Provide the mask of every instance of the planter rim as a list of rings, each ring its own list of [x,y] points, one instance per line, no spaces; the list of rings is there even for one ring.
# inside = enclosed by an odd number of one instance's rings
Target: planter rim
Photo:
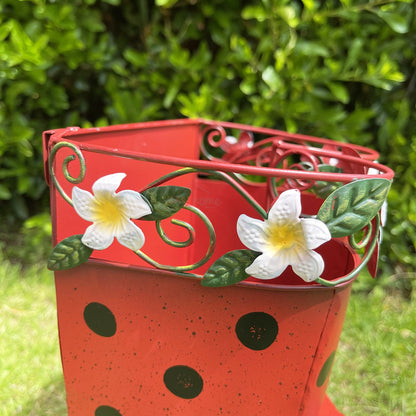
[[[317,180],[336,181],[346,183],[359,179],[376,178],[392,179],[394,175],[393,170],[386,166],[373,161],[379,155],[376,151],[360,146],[343,143],[332,140],[297,134],[291,134],[276,130],[224,122],[218,122],[201,119],[181,119],[177,120],[169,120],[91,128],[68,127],[68,128],[48,131],[44,133],[44,140],[45,156],[53,145],[67,141],[81,150],[96,153],[110,155],[180,167],[187,167],[210,171],[215,170],[223,172],[230,172],[249,175],[260,175],[268,178],[276,176],[280,177],[307,180]],[[167,156],[136,151],[124,150],[117,148],[87,143],[82,140],[82,136],[89,136],[99,133],[121,133],[128,130],[143,130],[164,127],[184,126],[185,125],[201,126],[214,128],[219,127],[228,127],[271,135],[268,139],[272,141],[276,140],[284,144],[286,139],[290,141],[311,142],[323,145],[336,145],[344,149],[352,149],[358,155],[350,155],[337,151],[305,146],[288,142],[285,148],[299,151],[306,148],[308,153],[321,155],[330,158],[335,158],[362,166],[368,169],[375,169],[378,173],[373,174],[365,173],[339,173],[286,169],[248,165],[240,163],[231,163],[220,159],[210,160],[204,160]],[[48,185],[50,181],[47,162],[45,158],[45,175]]]
[[[181,119],[172,119],[166,120],[150,121],[122,124],[118,124],[100,127],[94,127],[82,128],[75,126],[71,126],[45,131],[46,134],[50,135],[58,133],[64,137],[68,135],[75,134],[90,135],[99,132],[122,132],[128,130],[139,130],[163,127],[171,127],[188,125],[220,126],[256,132],[266,134],[272,136],[279,136],[284,138],[302,141],[306,140],[310,142],[333,144],[338,144],[342,146],[347,146],[361,152],[364,159],[375,160],[379,157],[379,153],[375,150],[361,145],[348,143],[339,142],[328,138],[324,138],[297,133],[289,133],[285,131],[277,129],[253,126],[247,124],[221,121],[202,118],[185,118]]]

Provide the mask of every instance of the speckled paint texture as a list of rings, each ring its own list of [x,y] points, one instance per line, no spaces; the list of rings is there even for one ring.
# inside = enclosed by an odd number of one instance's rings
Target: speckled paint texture
[[[168,272],[123,268],[108,265],[89,263],[75,269],[57,272],[56,279],[60,337],[69,416],[197,415],[337,415],[336,411],[327,413],[325,390],[332,361],[341,330],[350,291],[349,287],[335,289],[267,288],[245,285],[214,289],[201,287],[198,280],[180,277]]]

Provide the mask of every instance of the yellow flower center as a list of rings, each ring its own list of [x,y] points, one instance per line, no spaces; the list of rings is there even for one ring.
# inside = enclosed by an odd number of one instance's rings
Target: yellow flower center
[[[122,203],[115,198],[111,195],[101,195],[95,199],[95,205],[94,209],[95,213],[95,222],[100,223],[102,226],[107,227],[115,228],[122,224],[126,219],[123,208]]]
[[[300,222],[281,225],[271,224],[266,230],[267,238],[267,242],[270,248],[274,250],[277,250],[290,248],[295,245],[303,245],[304,241],[302,226]]]

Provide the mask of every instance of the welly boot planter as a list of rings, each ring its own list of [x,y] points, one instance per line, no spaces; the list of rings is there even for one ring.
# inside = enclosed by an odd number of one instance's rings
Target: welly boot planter
[[[352,281],[364,266],[375,275],[380,237],[380,214],[394,174],[389,168],[374,162],[378,154],[366,148],[267,129],[201,120],[178,120],[86,129],[72,128],[44,132],[46,175],[51,191],[54,248],[47,267],[55,271],[59,332],[69,416],[206,415],[340,415],[325,393],[348,302]]]

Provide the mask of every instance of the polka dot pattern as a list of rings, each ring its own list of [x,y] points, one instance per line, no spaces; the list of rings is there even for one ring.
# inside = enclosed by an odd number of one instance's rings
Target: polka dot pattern
[[[111,337],[115,335],[117,326],[116,321],[114,315],[109,308],[102,304],[96,302],[92,302],[87,305],[84,310],[84,319],[86,324],[92,331],[98,335],[105,337]]]
[[[238,321],[235,328],[236,334],[241,343],[248,348],[254,350],[263,350],[271,346],[278,334],[278,324],[274,317],[264,312],[252,312],[241,317]]]
[[[337,346],[332,336],[327,337],[323,328],[329,322],[344,314],[333,300],[333,291],[316,291],[313,296],[303,296],[301,291],[275,291],[236,286],[219,290],[202,288],[197,280],[172,277],[162,273],[148,273],[87,265],[95,274],[84,276],[77,270],[65,271],[65,279],[58,279],[58,287],[66,286],[66,296],[58,296],[60,312],[60,333],[68,402],[68,416],[127,416],[131,414],[162,414],[168,416],[192,416],[206,413],[218,415],[247,414],[266,416],[279,413],[279,408],[291,415],[298,414],[306,388],[320,398],[327,379],[322,366]],[[62,302],[66,304],[66,312],[62,310]],[[309,398],[305,405],[310,406]]]
[[[203,388],[203,381],[200,375],[194,369],[187,366],[181,365],[178,365],[171,367],[165,372],[164,377],[164,382],[166,386],[172,393],[181,398],[188,399],[192,399],[198,396],[201,392]]]
[[[317,381],[317,387],[322,387],[328,378],[335,358],[335,355],[336,351],[333,351],[329,357],[327,359],[323,365],[319,374]]]

